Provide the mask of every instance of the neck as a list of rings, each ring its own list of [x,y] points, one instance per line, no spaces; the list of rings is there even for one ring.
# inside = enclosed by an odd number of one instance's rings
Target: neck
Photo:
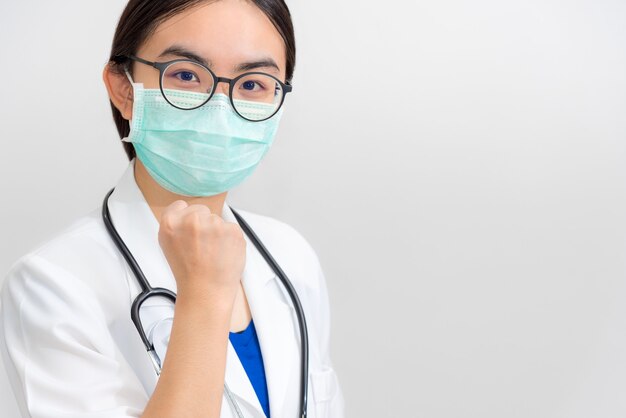
[[[135,158],[134,176],[137,184],[154,215],[159,223],[160,223],[162,213],[165,208],[173,202],[177,200],[183,200],[190,204],[199,204],[207,206],[213,214],[216,214],[221,217],[222,215],[222,210],[227,193],[225,192],[216,195],[204,197],[199,197],[187,196],[174,193],[164,188],[153,179],[147,171],[145,167],[138,158]]]

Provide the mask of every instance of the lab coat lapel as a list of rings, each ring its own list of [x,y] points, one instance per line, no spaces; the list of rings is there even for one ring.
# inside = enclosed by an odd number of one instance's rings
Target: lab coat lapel
[[[251,408],[255,409],[255,417],[263,417],[264,415],[261,404],[257,397],[253,387],[237,354],[233,346],[229,341],[227,349],[227,362],[225,374],[225,382],[228,386],[230,390],[237,399],[237,403],[241,406],[243,401]]]
[[[121,177],[109,199],[109,208],[113,223],[121,237],[133,255],[152,287],[163,287],[176,292],[176,281],[158,242],[158,236],[159,224],[146,201],[134,178],[134,165],[135,159],[133,159]],[[133,286],[138,290],[138,284],[132,279]]]
[[[249,238],[246,235],[246,263],[243,273],[242,282],[248,301],[260,344],[267,381],[270,407],[270,415],[274,418],[280,418],[284,416],[285,397],[290,387],[293,372],[299,375],[298,360],[299,348],[298,344],[299,338],[296,313],[290,302],[290,298],[284,289],[279,279]],[[237,377],[233,377],[233,383],[241,389],[238,393],[247,394],[245,381],[249,383],[245,370],[236,367]],[[237,222],[230,209],[225,205],[223,216],[226,221]],[[294,396],[298,396],[299,386],[293,392]]]

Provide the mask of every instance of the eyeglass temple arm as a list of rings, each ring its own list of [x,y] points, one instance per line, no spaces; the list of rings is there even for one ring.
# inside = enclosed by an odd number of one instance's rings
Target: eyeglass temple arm
[[[157,68],[156,65],[157,63],[145,60],[139,57],[132,55],[115,55],[117,56],[113,57],[113,61],[119,64],[123,63],[129,60],[132,60]]]

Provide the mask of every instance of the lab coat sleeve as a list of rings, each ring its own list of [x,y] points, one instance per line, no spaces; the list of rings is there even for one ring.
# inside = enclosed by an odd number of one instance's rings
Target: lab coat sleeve
[[[3,284],[0,317],[0,343],[3,358],[22,417],[45,418],[77,417],[92,418],[124,418],[140,416],[148,400],[148,396],[137,378],[116,347],[108,328],[103,310],[92,289],[84,282],[61,267],[36,254],[29,254],[16,262],[9,271]]]
[[[313,388],[319,392],[314,395],[318,403],[317,408],[323,411],[321,416],[336,418],[343,418],[345,415],[345,402],[343,392],[339,382],[338,376],[333,366],[330,353],[331,314],[330,309],[330,304],[326,279],[319,261],[316,254],[315,259],[317,267],[317,271],[319,294],[319,306],[317,326],[318,326],[317,332],[319,336],[319,347],[322,366],[322,372],[312,372],[312,378],[314,381]]]

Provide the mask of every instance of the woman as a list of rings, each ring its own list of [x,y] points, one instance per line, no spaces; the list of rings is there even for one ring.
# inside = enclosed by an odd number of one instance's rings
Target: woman
[[[245,211],[237,211],[250,226],[291,281],[301,303],[308,331],[308,374],[301,373],[301,337],[296,310],[277,273],[240,225],[235,213],[226,203],[227,191],[247,178],[265,155],[274,137],[295,64],[295,43],[290,13],[282,0],[161,0],[131,0],[121,16],[103,77],[111,101],[114,118],[130,163],[105,204],[72,224],[58,236],[19,259],[9,271],[2,290],[1,351],[23,417],[298,417],[304,403],[309,417],[343,417],[344,401],[329,355],[329,306],[325,280],[314,250],[296,230],[274,219]],[[111,238],[101,215],[104,209],[152,287],[166,288],[177,294],[175,305],[165,298],[148,298],[139,311],[142,326],[137,328],[128,312],[141,289],[135,273]],[[301,401],[301,376],[306,375],[308,402]],[[141,327],[154,350],[148,355],[139,331]]]

